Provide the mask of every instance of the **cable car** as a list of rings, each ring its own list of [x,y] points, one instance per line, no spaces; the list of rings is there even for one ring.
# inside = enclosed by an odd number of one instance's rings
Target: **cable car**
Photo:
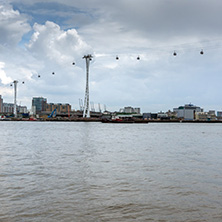
[[[23,80],[22,84],[26,83],[24,82]]]
[[[40,78],[40,75],[38,75],[38,78]]]
[[[203,50],[201,50],[200,53],[202,56],[204,54]]]
[[[173,55],[176,56],[178,54],[174,51]]]
[[[116,60],[119,60],[119,58],[120,57],[116,56]]]
[[[140,60],[140,57],[138,55],[137,60]]]
[[[75,65],[75,62],[73,62],[72,65]]]
[[[52,72],[52,75],[56,74],[54,73],[56,72]]]

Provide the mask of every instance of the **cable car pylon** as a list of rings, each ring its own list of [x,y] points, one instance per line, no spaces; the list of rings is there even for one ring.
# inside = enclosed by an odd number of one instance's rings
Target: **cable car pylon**
[[[83,117],[85,118],[89,118],[90,116],[89,101],[89,68],[90,62],[92,59],[92,55],[88,54],[90,55],[86,55],[82,58],[86,60],[86,86],[85,95],[84,104]]]

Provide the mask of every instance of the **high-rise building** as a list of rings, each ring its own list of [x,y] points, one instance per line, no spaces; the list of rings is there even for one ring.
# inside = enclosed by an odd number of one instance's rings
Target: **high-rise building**
[[[46,110],[47,99],[42,97],[33,97],[32,102],[32,107],[35,107],[36,113],[37,114],[41,113],[41,112]]]

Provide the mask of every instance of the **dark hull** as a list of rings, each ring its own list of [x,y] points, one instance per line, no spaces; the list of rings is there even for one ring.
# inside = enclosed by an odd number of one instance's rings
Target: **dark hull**
[[[100,122],[105,123],[110,123],[125,124],[140,123],[148,123],[148,121],[144,120],[103,120]]]

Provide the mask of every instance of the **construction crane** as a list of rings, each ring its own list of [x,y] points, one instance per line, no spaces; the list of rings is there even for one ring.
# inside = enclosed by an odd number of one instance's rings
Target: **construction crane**
[[[82,99],[79,98],[79,101],[80,111],[83,111],[83,103]]]
[[[94,103],[95,102],[90,102],[91,106],[91,111],[95,112]]]
[[[98,105],[99,112],[101,113],[101,111],[100,102]]]
[[[49,118],[56,117],[56,107],[48,117]]]

